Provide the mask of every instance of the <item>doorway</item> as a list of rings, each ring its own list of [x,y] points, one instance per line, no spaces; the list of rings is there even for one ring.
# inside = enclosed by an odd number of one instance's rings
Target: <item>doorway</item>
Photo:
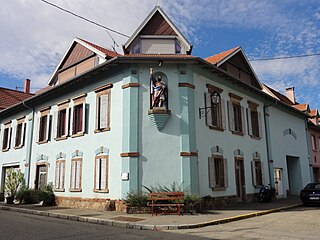
[[[35,188],[38,189],[43,189],[44,187],[47,183],[47,166],[44,164],[40,164],[42,165],[37,165],[36,171]]]
[[[277,197],[282,197],[284,194],[283,188],[282,175],[282,169],[280,168],[275,168],[274,171],[274,180],[276,192]]]
[[[300,161],[299,157],[289,156],[287,154],[286,158],[288,174],[288,184],[289,186],[288,195],[293,195],[298,196],[302,187],[302,181],[301,172]]]
[[[246,199],[246,193],[245,182],[244,163],[244,159],[242,158],[235,158],[235,169],[236,187],[238,201],[245,201]]]

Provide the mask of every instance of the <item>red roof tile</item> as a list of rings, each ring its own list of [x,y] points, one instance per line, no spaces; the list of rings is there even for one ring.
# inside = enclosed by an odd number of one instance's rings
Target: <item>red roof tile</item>
[[[0,87],[0,110],[10,107],[30,97],[34,95],[34,94],[27,93],[19,91]]]
[[[280,101],[285,103],[289,105],[294,105],[294,103],[285,96],[277,91],[268,86],[264,84],[265,87],[280,100]]]
[[[123,57],[134,58],[144,57],[155,58],[186,58],[196,58],[195,56],[184,54],[125,54],[127,55],[123,55]]]
[[[36,95],[44,92],[52,88],[53,87],[49,85],[35,92]]]
[[[313,109],[309,111],[311,112],[308,114],[312,117],[316,117],[318,114],[318,110],[317,109]]]
[[[308,109],[308,104],[297,104],[295,105],[292,106],[300,111],[307,111]]]
[[[119,54],[113,51],[107,49],[95,44],[83,39],[79,38],[78,39],[86,43],[92,47],[105,54],[109,57],[113,58],[114,57],[122,55],[120,54]]]
[[[204,59],[212,64],[215,64],[219,62],[231,54],[235,51],[239,49],[239,47],[235,47],[235,48],[225,51],[215,55],[211,56],[207,58]]]

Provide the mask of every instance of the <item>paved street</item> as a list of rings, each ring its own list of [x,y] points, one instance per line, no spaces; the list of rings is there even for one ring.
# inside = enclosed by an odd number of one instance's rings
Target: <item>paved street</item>
[[[29,239],[36,240],[64,239],[77,240],[91,240],[104,239],[111,240],[115,239],[119,240],[138,239],[173,239],[171,240],[181,239],[181,235],[175,233],[137,230],[134,230],[123,228],[112,227],[101,225],[86,223],[72,221],[39,216],[6,211],[0,211],[0,240],[25,240]],[[184,240],[196,240],[204,239],[206,238],[191,236],[183,236]]]
[[[320,233],[319,223],[320,221],[320,207],[314,207],[308,208],[304,207],[300,207],[284,212],[274,213],[254,218],[234,222],[221,225],[211,226],[203,228],[187,230],[178,230],[174,232],[196,237],[200,236],[212,239],[287,239],[319,239]]]

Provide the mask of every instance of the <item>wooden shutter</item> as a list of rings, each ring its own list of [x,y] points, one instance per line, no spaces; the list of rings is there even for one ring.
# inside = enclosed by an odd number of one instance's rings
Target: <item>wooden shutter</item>
[[[13,146],[16,147],[16,140],[17,136],[16,135],[18,131],[17,132],[18,125],[14,126],[16,127],[12,127],[12,131],[13,141]]]
[[[97,158],[95,160],[95,189],[98,190],[99,190],[100,186],[100,160],[101,159]]]
[[[261,162],[261,176],[262,180],[262,184],[263,186],[265,182],[264,175],[264,165],[262,161]]]
[[[247,117],[248,129],[248,133],[251,137],[253,135],[252,130],[252,125],[251,112],[250,108],[246,108]]]
[[[236,130],[235,129],[235,127],[234,120],[235,122],[234,115],[233,106],[232,102],[228,101],[227,100],[228,116],[229,130],[232,131]]]
[[[60,120],[59,122],[60,117],[59,114],[60,116],[60,111],[55,111],[53,114],[53,135],[54,139],[56,139],[58,135],[58,129],[59,131],[61,127],[60,124]]]
[[[227,159],[225,158],[223,159],[224,163],[224,187],[227,188],[228,186],[228,170]]]
[[[243,106],[241,106],[241,117],[242,129],[242,133],[245,134],[246,132],[246,122],[245,115],[245,111]]]
[[[55,187],[56,189],[60,189],[60,185],[59,183],[60,177],[60,173],[59,175],[60,171],[60,163],[62,162],[56,162],[56,166],[55,181]]]
[[[226,111],[225,100],[223,99],[221,99],[220,108],[221,106],[221,119],[222,123],[220,127],[223,127],[221,128],[226,129]]]
[[[82,123],[82,127],[80,132],[84,133],[86,128],[86,113],[87,115],[86,105],[84,102],[82,105],[82,116],[80,116]]]
[[[251,161],[251,165],[252,175],[253,186],[257,186],[257,181],[256,170],[255,161]]]
[[[45,140],[49,141],[50,127],[50,121],[51,123],[50,119],[50,115],[48,113],[47,117],[47,121],[46,126],[47,124],[46,129],[46,135],[44,140]]]
[[[60,178],[59,180],[60,184],[60,188],[63,189],[64,187],[64,178],[65,166],[65,162],[63,161],[64,162],[60,162]]]
[[[75,189],[76,177],[76,161],[72,160],[74,161],[71,161],[71,182],[70,180],[71,189]]]
[[[75,115],[74,117],[75,113],[75,110],[74,105],[71,109],[70,107],[70,127],[69,132],[70,130],[70,135],[71,135],[75,134],[74,129],[75,124],[74,123]]]
[[[209,157],[208,160],[208,166],[209,182],[209,186],[210,188],[214,188],[215,186],[215,170],[214,157]]]
[[[23,121],[22,126],[21,141],[21,146],[24,146],[25,142],[26,128],[27,124],[24,122]]]
[[[99,112],[100,110],[99,119],[99,127],[100,129],[107,128],[108,126],[108,120],[109,102],[109,95],[107,94],[105,95],[101,95],[99,98],[100,105],[99,106]]]
[[[69,129],[70,121],[69,123],[70,113],[70,108],[66,108],[66,112],[65,125],[65,136],[68,136],[69,134]]]
[[[208,126],[212,126],[213,128],[212,119],[212,114],[211,110],[212,112],[211,100],[210,93],[205,93],[205,112],[206,116],[205,114],[206,124]],[[210,106],[210,110],[209,108]]]
[[[107,178],[106,180],[107,174],[107,160],[106,158],[102,158],[100,159],[101,177],[100,175],[101,183],[101,187],[100,185],[101,190],[106,190],[107,188]]]
[[[262,113],[258,112],[258,122],[259,136],[261,139],[262,135],[262,120],[261,122],[262,118],[261,120],[261,114]]]
[[[78,191],[81,187],[81,160],[77,160],[76,163],[76,172],[75,187]]]
[[[9,128],[9,133],[8,140],[7,149],[10,149],[11,145],[12,131],[12,127]]]
[[[34,127],[34,131],[36,138],[36,142],[39,142],[40,130],[40,119],[41,119],[40,117],[36,115],[36,120],[34,124],[35,124]]]

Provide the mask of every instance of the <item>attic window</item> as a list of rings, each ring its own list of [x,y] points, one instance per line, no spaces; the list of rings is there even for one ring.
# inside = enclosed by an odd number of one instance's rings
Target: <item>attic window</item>
[[[175,52],[176,54],[180,54],[181,52],[181,46],[178,40],[175,40]]]
[[[132,53],[135,54],[140,54],[141,52],[141,41],[139,41],[141,40],[137,41],[134,45],[132,49]]]

